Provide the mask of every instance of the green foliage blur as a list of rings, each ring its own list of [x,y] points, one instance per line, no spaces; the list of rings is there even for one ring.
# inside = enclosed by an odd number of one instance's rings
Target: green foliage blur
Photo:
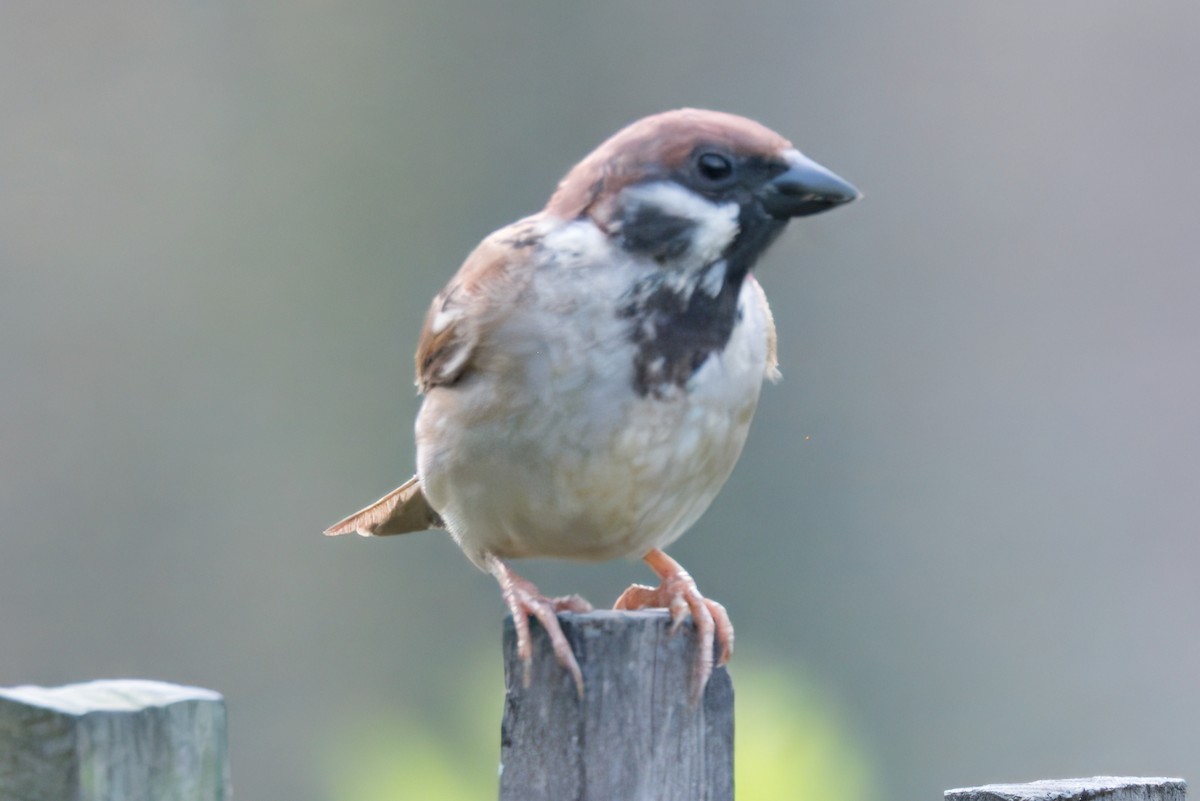
[[[428,799],[432,801],[464,801],[497,798],[501,715],[503,709],[504,687],[498,659],[482,657],[447,671],[458,690],[433,714],[412,710],[398,710],[389,715],[363,714],[333,729],[322,764],[327,787],[322,797],[344,801],[402,801],[406,799]]]
[[[498,727],[504,694],[491,673],[478,672],[462,681],[463,691],[454,696],[454,703],[437,721],[414,714],[357,719],[331,741],[323,763],[327,784],[326,797],[347,801],[401,801],[412,798],[427,801],[466,801],[496,798],[498,783],[499,742]],[[739,801],[776,801],[780,799],[819,799],[823,801],[865,801],[873,796],[871,763],[848,730],[841,711],[811,678],[741,653],[729,669],[734,680],[736,703],[735,744],[735,793]]]
[[[866,801],[877,796],[872,792],[874,771],[871,761],[863,751],[860,738],[854,737],[846,724],[843,711],[830,699],[827,689],[803,674],[741,654],[730,668],[735,686],[735,795],[741,801],[775,801],[781,799],[808,799],[824,801]]]

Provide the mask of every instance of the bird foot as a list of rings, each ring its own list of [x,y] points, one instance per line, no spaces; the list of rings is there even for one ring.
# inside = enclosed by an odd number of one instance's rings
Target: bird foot
[[[720,649],[717,664],[725,665],[732,655],[734,639],[733,627],[723,605],[701,595],[694,580],[684,568],[660,550],[654,548],[643,559],[661,579],[660,586],[632,585],[616,601],[613,608],[619,610],[632,610],[650,608],[666,608],[670,613],[672,621],[671,632],[677,631],[690,612],[697,631],[698,651],[693,671],[692,701],[696,703],[702,695],[713,668],[713,649],[715,640]]]
[[[517,574],[497,557],[489,557],[487,566],[500,584],[502,596],[513,618],[517,642],[517,654],[523,664],[523,687],[530,687],[532,659],[532,643],[529,616],[536,618],[548,634],[557,662],[571,675],[579,697],[583,697],[584,688],[582,673],[557,618],[557,613],[563,611],[582,613],[592,611],[593,606],[579,595],[573,595],[550,598],[543,596],[535,585]]]

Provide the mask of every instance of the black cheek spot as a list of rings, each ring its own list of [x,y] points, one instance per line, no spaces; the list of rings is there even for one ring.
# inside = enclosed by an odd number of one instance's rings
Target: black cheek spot
[[[621,238],[624,248],[632,253],[647,256],[661,263],[679,258],[690,248],[696,223],[691,219],[672,215],[653,205],[639,205],[625,215],[621,224]]]

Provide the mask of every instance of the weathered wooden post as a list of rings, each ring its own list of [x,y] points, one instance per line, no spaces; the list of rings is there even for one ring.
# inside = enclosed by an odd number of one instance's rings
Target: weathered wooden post
[[[112,680],[48,688],[29,686],[0,689],[0,801],[224,801],[231,797],[224,700],[217,692],[154,681]]]
[[[945,801],[1186,801],[1186,783],[1181,778],[1102,777],[1079,779],[1045,780],[1019,784],[995,784],[969,788],[953,789],[945,792]]]
[[[586,688],[581,700],[570,678],[555,660],[545,632],[534,623],[534,653],[530,685],[523,685],[523,668],[515,653],[515,635],[510,617],[504,633],[506,700],[502,726],[500,800],[508,801],[733,801],[733,689],[726,670],[717,667],[699,704],[688,701],[695,643],[690,623],[672,636],[666,611],[633,612],[600,611],[584,614],[561,614],[559,618],[581,668]]]

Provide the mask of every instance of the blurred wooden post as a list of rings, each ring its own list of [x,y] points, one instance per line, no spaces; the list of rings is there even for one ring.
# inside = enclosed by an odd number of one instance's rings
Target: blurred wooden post
[[[700,703],[693,707],[688,700],[696,637],[689,623],[673,636],[666,611],[598,612],[558,616],[581,668],[586,688],[581,701],[568,674],[557,664],[544,631],[532,620],[534,652],[530,686],[523,687],[523,668],[515,653],[515,637],[511,617],[506,622],[504,636],[506,698],[501,737],[500,801],[733,801],[733,689],[725,668],[716,668]]]
[[[217,692],[154,681],[116,680],[92,682],[51,688],[28,686],[0,689],[0,801],[224,801],[231,798],[224,701]]]
[[[996,784],[970,788],[953,789],[945,792],[945,801],[1186,801],[1186,783],[1181,779],[1167,778],[1093,777],[1082,779],[1046,780],[1020,784]]]

